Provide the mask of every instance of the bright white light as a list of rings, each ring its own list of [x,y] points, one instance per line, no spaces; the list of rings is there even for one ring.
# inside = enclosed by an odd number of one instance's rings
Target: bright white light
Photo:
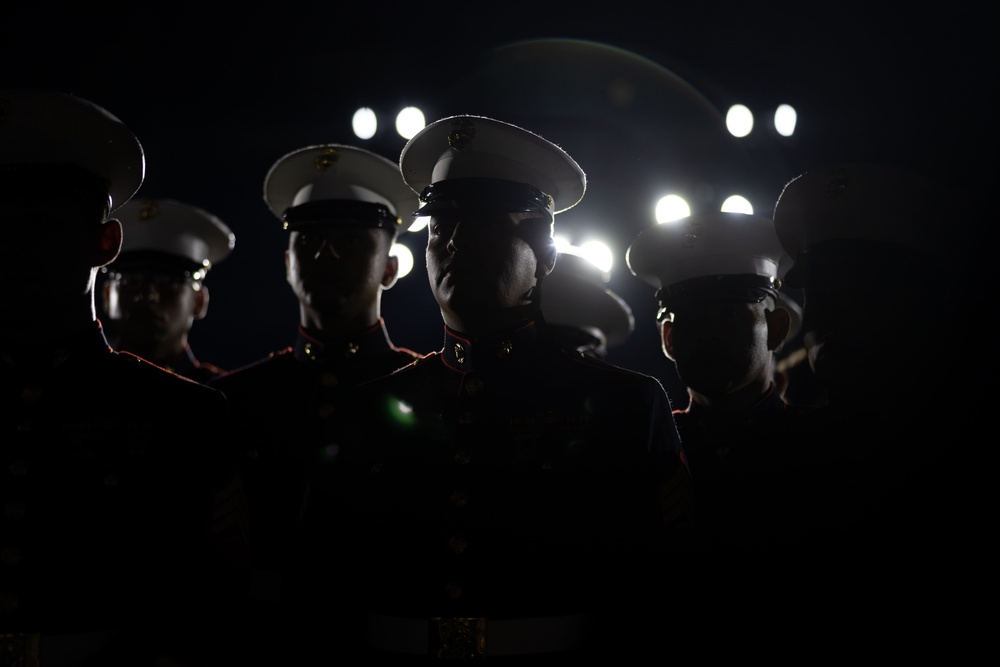
[[[721,211],[726,212],[735,212],[753,215],[753,208],[750,202],[744,197],[740,195],[732,195],[725,200],[721,207]]]
[[[414,266],[414,258],[412,253],[407,246],[399,243],[394,243],[390,250],[390,256],[397,256],[399,265],[397,278],[403,278],[411,272]]]
[[[749,108],[741,104],[735,104],[729,108],[726,117],[726,125],[731,134],[736,137],[745,137],[751,133],[753,126],[753,115]]]
[[[352,121],[352,126],[354,133],[358,138],[367,140],[373,137],[377,129],[377,120],[376,115],[373,109],[366,107],[361,107],[354,113]]]
[[[599,269],[605,281],[610,279],[609,273],[613,265],[613,252],[605,243],[595,240],[588,241],[579,246],[574,246],[566,237],[560,236],[553,237],[557,251],[561,254],[571,254],[582,258]]]
[[[419,216],[414,218],[412,223],[407,229],[408,232],[416,232],[421,230],[425,228],[429,221],[429,216]]]
[[[691,210],[687,202],[681,196],[671,194],[660,199],[657,203],[655,209],[655,220],[659,224],[690,216]]]
[[[396,130],[401,137],[408,140],[425,127],[426,123],[424,114],[421,110],[415,107],[406,107],[399,112],[396,117]]]
[[[579,249],[579,254],[596,266],[604,273],[610,272],[613,264],[613,254],[611,250],[604,242],[596,241],[588,241],[581,245]]]
[[[783,136],[791,136],[794,134],[797,118],[797,114],[795,110],[792,106],[786,104],[782,104],[777,107],[774,117],[774,123],[776,131]]]

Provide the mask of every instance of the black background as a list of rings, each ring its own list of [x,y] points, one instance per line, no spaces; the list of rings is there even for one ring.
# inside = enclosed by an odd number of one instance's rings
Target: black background
[[[901,3],[650,3],[629,0],[611,3],[369,3],[354,10],[345,3],[151,3],[112,7],[83,3],[70,5],[7,4],[0,25],[4,87],[46,87],[82,95],[118,115],[137,134],[146,152],[146,179],[139,194],[177,199],[203,207],[221,217],[237,235],[235,252],[208,276],[212,299],[208,317],[195,325],[191,340],[198,357],[229,369],[291,343],[299,315],[283,276],[284,235],[262,199],[263,177],[275,159],[301,146],[326,142],[358,144],[396,160],[405,141],[393,133],[391,116],[405,104],[423,107],[428,121],[456,114],[486,115],[524,126],[562,146],[588,173],[588,191],[580,205],[557,217],[557,230],[580,242],[598,233],[616,249],[610,286],[632,305],[637,330],[608,360],[659,377],[674,399],[684,402],[672,365],[660,352],[652,290],[632,276],[624,262],[625,249],[637,233],[653,222],[652,201],[670,189],[687,194],[697,210],[715,210],[729,191],[746,192],[758,213],[769,216],[784,183],[807,169],[838,162],[868,160],[901,162],[958,185],[977,180],[993,159],[995,139],[987,124],[995,86],[994,39],[985,2]],[[424,352],[440,347],[443,327],[423,270],[424,231],[401,237],[415,254],[416,270],[384,295],[381,309],[395,343]],[[725,133],[723,111],[737,101],[759,112],[755,132],[743,141]],[[350,122],[353,109],[364,104],[382,113],[380,133],[366,143],[352,138]],[[766,114],[782,102],[799,109],[798,134],[781,138],[767,125]],[[940,207],[946,225],[948,204],[929,195],[929,205]]]

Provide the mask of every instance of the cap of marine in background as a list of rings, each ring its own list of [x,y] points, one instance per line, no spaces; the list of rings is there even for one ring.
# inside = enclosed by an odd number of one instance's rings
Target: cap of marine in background
[[[697,214],[646,229],[636,237],[626,253],[626,261],[633,274],[656,289],[661,311],[660,318],[671,316],[673,310],[690,301],[717,298],[756,302],[768,295],[777,297],[788,261],[775,233],[773,220],[759,216],[733,212],[711,212]]]
[[[858,272],[891,270],[898,264],[916,270],[931,257],[939,266],[962,255],[956,248],[966,242],[969,220],[960,210],[967,198],[955,188],[938,183],[906,168],[890,164],[857,163],[820,168],[798,176],[785,185],[774,209],[775,230],[784,249],[796,261],[786,276],[789,286],[801,286],[811,261],[849,262],[843,269]],[[942,216],[941,200],[955,207],[946,222]],[[943,247],[951,249],[949,253],[942,252]]]
[[[384,228],[395,233],[404,232],[411,224],[418,200],[400,176],[397,164],[368,150],[342,144],[320,144],[297,149],[278,159],[267,173],[264,185],[264,199],[271,211],[288,230],[311,226]]]
[[[634,319],[631,308],[620,296],[607,288],[603,272],[587,259],[576,254],[560,253],[553,270],[543,281],[541,310],[546,323],[555,336],[567,342],[576,349],[591,348],[600,358],[606,356],[607,350],[623,343],[634,330]]]
[[[172,264],[191,272],[193,278],[200,279],[216,264],[226,259],[235,247],[235,234],[218,217],[196,206],[169,199],[134,198],[123,206],[115,215],[123,224],[123,239],[121,251],[113,266],[117,268],[155,263]]]

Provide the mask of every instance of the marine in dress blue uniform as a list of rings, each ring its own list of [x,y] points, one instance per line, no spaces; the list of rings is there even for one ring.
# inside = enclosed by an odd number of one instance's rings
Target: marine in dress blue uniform
[[[307,595],[339,602],[328,614],[354,634],[340,650],[387,659],[568,656],[596,650],[626,655],[649,640],[647,603],[681,576],[672,554],[688,525],[687,475],[667,396],[657,380],[560,347],[548,333],[539,305],[545,299],[545,280],[556,258],[551,235],[554,215],[575,205],[585,193],[584,171],[561,148],[527,130],[489,118],[460,116],[437,120],[413,137],[401,153],[400,171],[423,205],[417,214],[430,216],[427,256],[429,277],[445,321],[443,348],[392,374],[360,386],[353,396],[336,445],[315,484],[305,518],[305,572],[327,574],[302,583]],[[625,611],[646,609],[640,619]]]
[[[112,350],[95,316],[93,292],[97,269],[115,258],[121,237],[119,222],[110,216],[132,196],[143,180],[144,160],[140,142],[119,119],[90,101],[60,92],[41,90],[0,90],[0,214],[6,230],[0,251],[8,277],[9,302],[0,316],[0,389],[3,397],[0,448],[0,663],[52,667],[87,665],[152,665],[154,660],[177,658],[187,638],[197,634],[203,611],[213,605],[217,565],[209,535],[226,532],[231,516],[221,513],[213,525],[212,506],[226,477],[226,456],[216,447],[225,441],[225,402],[223,394],[165,371],[133,355]]]
[[[235,247],[235,235],[221,219],[199,207],[171,199],[132,198],[117,214],[123,225],[123,241],[119,258],[101,271],[107,276],[102,287],[103,305],[116,347],[136,354],[166,369],[205,384],[226,372],[217,365],[199,360],[189,344],[189,334],[194,324],[208,314],[209,290],[205,282],[210,269],[227,259]]]
[[[978,653],[983,617],[965,603],[965,591],[979,587],[993,569],[987,533],[991,465],[985,462],[982,433],[989,432],[993,400],[989,392],[969,391],[983,370],[977,361],[970,377],[963,362],[965,350],[983,350],[973,342],[984,291],[994,283],[972,283],[995,246],[976,247],[983,237],[985,209],[976,192],[890,161],[845,163],[815,168],[796,177],[784,186],[774,210],[775,228],[784,250],[796,260],[785,279],[805,293],[803,332],[816,378],[828,389],[827,427],[814,442],[825,463],[798,502],[808,505],[810,521],[825,530],[808,555],[815,575],[807,580],[817,599],[853,603],[852,623],[859,629],[848,646],[892,650],[924,659],[933,656],[955,661],[967,652]]]
[[[694,482],[698,528],[706,552],[699,558],[700,588],[709,599],[721,589],[732,596],[737,586],[757,583],[762,560],[784,559],[796,537],[787,528],[787,514],[792,508],[788,483],[803,464],[801,453],[808,432],[805,410],[785,404],[774,378],[774,354],[784,342],[794,336],[800,320],[796,310],[789,311],[780,297],[784,273],[790,265],[769,218],[734,212],[707,212],[656,225],[638,234],[626,253],[631,272],[656,290],[663,353],[675,363],[678,375],[688,388],[689,404],[673,410]]]
[[[296,549],[298,523],[313,472],[337,448],[332,429],[343,413],[342,403],[357,384],[387,374],[418,359],[419,353],[394,345],[380,311],[380,296],[396,282],[399,260],[390,254],[392,244],[411,222],[418,199],[404,183],[394,162],[364,149],[340,144],[311,145],[288,153],[273,164],[264,182],[264,198],[272,213],[290,234],[285,257],[289,284],[300,303],[300,321],[293,344],[211,383],[229,397],[241,442],[254,552],[248,595],[253,606],[244,642],[257,657],[273,649],[278,660],[311,659],[310,639],[326,642],[326,630],[312,634],[305,630],[313,613],[288,594],[289,559]]]

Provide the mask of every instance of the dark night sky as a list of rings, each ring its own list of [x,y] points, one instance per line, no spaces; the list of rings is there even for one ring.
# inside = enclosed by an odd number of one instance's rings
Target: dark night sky
[[[690,192],[697,207],[714,208],[730,186],[750,193],[758,213],[769,215],[783,184],[806,169],[840,161],[881,160],[901,162],[960,183],[996,141],[983,124],[996,80],[985,2],[947,3],[939,9],[879,9],[879,2],[745,3],[730,17],[714,3],[641,3],[628,0],[585,8],[583,3],[370,4],[348,16],[344,3],[280,3],[222,10],[206,2],[204,16],[190,3],[152,3],[106,11],[87,2],[58,12],[35,3],[7,6],[0,28],[4,87],[51,87],[84,96],[118,115],[138,136],[146,151],[147,175],[140,193],[195,203],[221,217],[237,234],[236,252],[209,275],[212,298],[209,316],[195,326],[191,341],[199,357],[229,368],[242,365],[292,342],[298,310],[284,279],[282,253],[286,239],[262,199],[263,178],[274,159],[301,146],[324,142],[355,143],[396,160],[404,142],[386,127],[369,143],[350,135],[350,113],[362,104],[390,114],[407,103],[424,107],[428,122],[461,112],[489,116],[524,126],[561,145],[588,173],[588,191],[580,205],[557,218],[557,230],[580,239],[597,232],[614,244],[617,255],[610,286],[632,305],[637,331],[609,360],[660,378],[674,397],[679,388],[672,367],[659,350],[652,290],[629,274],[623,254],[632,237],[653,221],[649,202],[668,187]],[[442,325],[422,268],[424,232],[402,237],[418,261],[415,271],[383,296],[382,310],[395,343],[426,352],[441,346]],[[749,139],[739,142],[724,135],[721,113],[735,101],[763,111],[785,101],[799,108],[799,134],[790,140],[778,137],[761,121]]]

